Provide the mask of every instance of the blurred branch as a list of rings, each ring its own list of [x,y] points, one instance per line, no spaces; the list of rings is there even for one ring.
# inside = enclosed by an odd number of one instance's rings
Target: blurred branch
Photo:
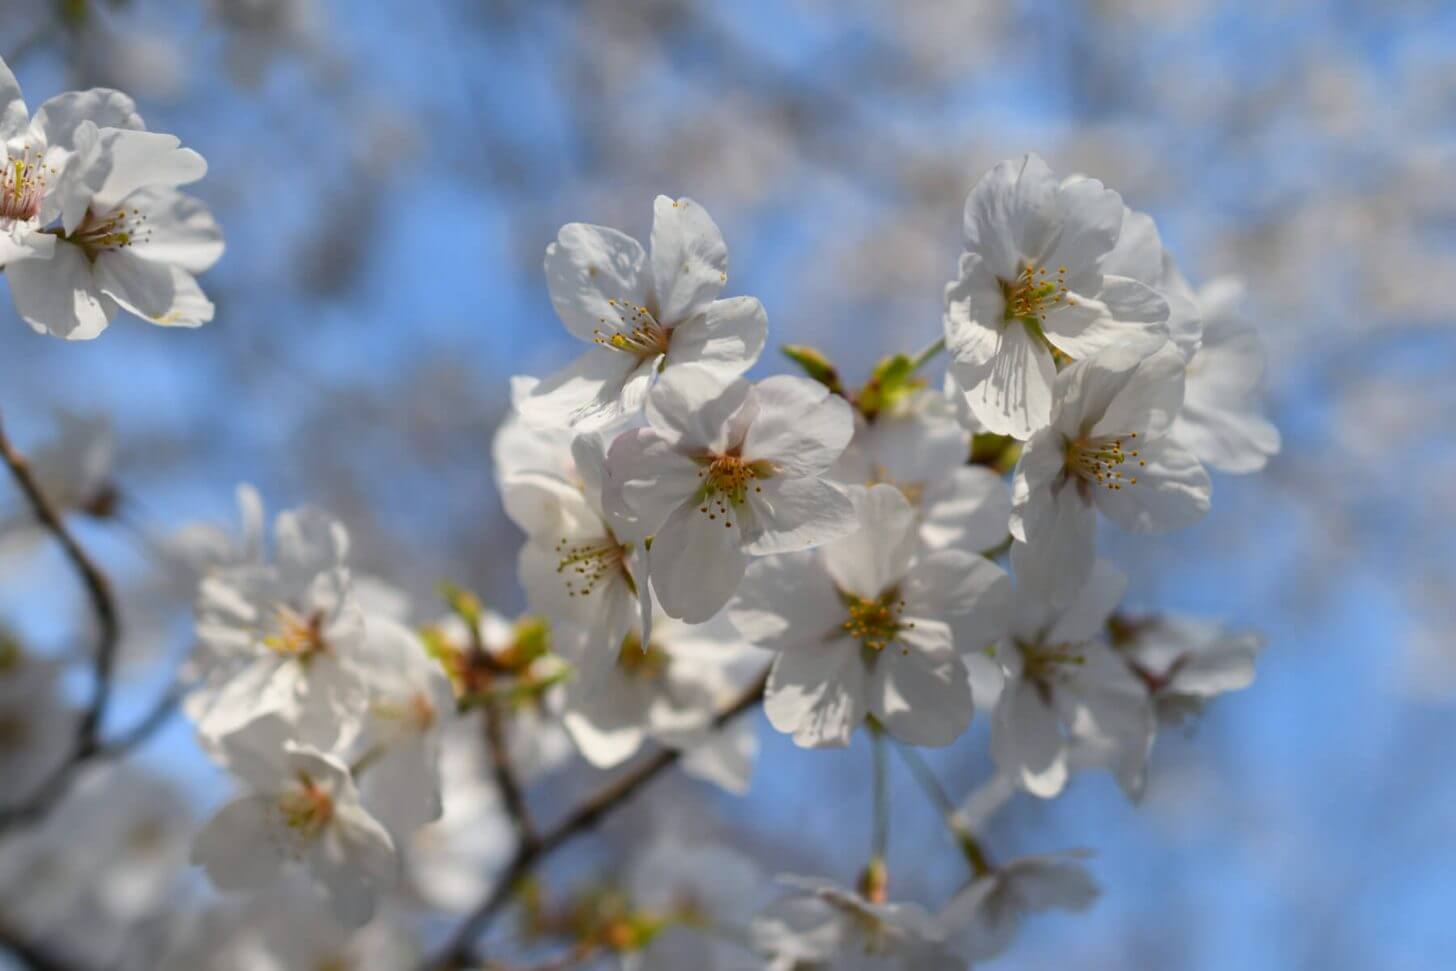
[[[75,741],[69,757],[40,787],[28,803],[0,815],[0,828],[43,812],[64,794],[78,765],[100,751],[99,729],[110,700],[114,660],[121,633],[119,614],[110,584],[103,572],[77,542],[44,492],[25,459],[14,447],[0,424],[0,458],[9,470],[39,523],[58,543],[85,587],[97,625],[97,641],[92,665],[94,684],[90,703],[78,722]]]
[[[487,930],[494,919],[510,900],[522,880],[547,858],[576,837],[594,827],[681,758],[683,752],[673,749],[664,749],[608,784],[534,841],[521,843],[506,870],[489,893],[470,914],[437,955],[423,966],[430,971],[450,971],[473,964],[474,942]],[[762,700],[768,677],[767,670],[714,718],[711,726],[718,728],[755,706]]]
[[[50,953],[15,935],[8,926],[0,925],[0,954],[7,954],[32,971],[73,971],[70,965],[66,964]]]
[[[524,848],[534,846],[538,840],[525,799],[523,791],[511,760],[506,732],[506,725],[501,706],[501,699],[488,698],[484,705],[486,738],[492,770],[497,785],[501,792],[505,808],[516,831],[519,845]]]

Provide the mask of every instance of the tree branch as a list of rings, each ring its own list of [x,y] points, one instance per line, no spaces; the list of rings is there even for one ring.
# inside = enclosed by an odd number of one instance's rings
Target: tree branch
[[[494,887],[462,924],[437,955],[422,966],[429,971],[451,971],[470,964],[475,942],[509,901],[521,880],[557,850],[599,823],[681,758],[681,750],[664,749],[607,784],[534,842],[523,842]],[[717,728],[757,705],[762,699],[768,676],[766,671],[733,702],[714,717],[712,725]]]
[[[63,795],[78,764],[94,755],[100,748],[99,730],[110,700],[113,666],[121,632],[119,614],[109,580],[74,538],[56,509],[45,494],[24,457],[14,447],[0,425],[0,459],[9,470],[38,522],[58,543],[85,587],[97,625],[97,641],[92,663],[94,684],[90,702],[77,724],[75,740],[69,757],[40,786],[26,806],[0,814],[0,829],[16,821],[41,813]]]

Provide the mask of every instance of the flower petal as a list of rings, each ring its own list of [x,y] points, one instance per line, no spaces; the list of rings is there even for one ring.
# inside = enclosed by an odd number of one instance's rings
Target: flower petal
[[[847,401],[818,382],[798,376],[778,375],[753,385],[753,397],[759,410],[748,428],[742,452],[746,459],[771,461],[780,473],[792,476],[816,475],[826,470],[837,460],[851,440],[854,428],[852,411]]]
[[[651,238],[651,259],[659,323],[669,327],[684,321],[705,308],[723,287],[727,278],[727,248],[718,227],[703,207],[687,197],[677,200],[659,194],[654,203],[654,217]]]
[[[836,540],[851,533],[857,526],[851,501],[838,487],[821,479],[772,477],[761,481],[761,485],[748,493],[747,502],[751,515],[743,518],[745,551],[752,555],[784,553],[811,548]]]
[[[664,611],[670,616],[692,623],[706,622],[725,605],[739,585],[747,565],[747,557],[741,547],[740,530],[730,521],[700,511],[696,504],[689,502],[678,506],[668,517],[654,539],[651,560],[653,589]]]
[[[699,313],[679,324],[672,331],[667,358],[668,367],[691,363],[712,369],[719,377],[719,381],[725,383],[742,374],[758,360],[766,341],[767,331],[766,313],[757,298],[736,297],[714,301]]]
[[[829,641],[814,639],[784,650],[774,661],[767,686],[764,705],[767,718],[779,732],[791,733],[796,746],[809,748],[847,745],[855,728],[862,723],[866,712],[866,673],[858,643],[844,639]]]
[[[572,222],[561,228],[556,241],[547,247],[544,268],[552,303],[569,332],[581,340],[592,341],[598,331],[616,332],[636,307],[643,304],[648,296],[644,268],[646,255],[640,243],[615,229]]]

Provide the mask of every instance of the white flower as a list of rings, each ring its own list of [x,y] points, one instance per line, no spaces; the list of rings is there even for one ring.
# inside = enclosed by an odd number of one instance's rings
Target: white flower
[[[1060,184],[1038,155],[997,164],[972,190],[965,203],[964,224],[967,251],[961,258],[959,279],[946,287],[945,335],[957,381],[965,389],[971,410],[988,431],[1025,439],[1052,420],[1057,355],[1079,359],[1114,344],[1144,343],[1153,335],[1163,335],[1170,310],[1165,299],[1149,287],[1127,277],[1103,273],[1101,263],[1118,241],[1125,210],[1120,196],[1091,178]]]
[[[507,483],[520,474],[528,472],[542,472],[574,482],[578,480],[571,448],[577,433],[564,426],[533,426],[522,420],[518,411],[513,410],[498,426],[492,442],[492,460],[497,490],[503,494]],[[512,401],[517,401],[526,396],[537,383],[534,378],[515,377],[512,381]]]
[[[644,644],[640,623],[617,642],[617,651],[603,652],[597,638],[568,628],[555,631],[558,647],[576,666],[575,676],[566,684],[563,723],[580,751],[595,766],[606,769],[628,760],[648,737],[689,754],[684,768],[714,777],[736,791],[746,789],[751,760],[735,759],[719,746],[695,763],[692,757],[701,746],[722,742],[710,724],[717,709],[731,700],[763,666],[763,655],[747,646],[723,613],[704,623],[692,626],[659,614]]]
[[[258,490],[250,484],[241,483],[234,489],[241,527],[237,534],[212,522],[198,522],[186,524],[164,540],[165,549],[198,575],[233,566],[262,563],[266,530],[264,506]]]
[[[664,838],[650,847],[633,863],[628,880],[628,894],[635,917],[661,924],[642,947],[622,954],[623,971],[680,971],[689,967],[699,971],[727,971],[744,967],[744,950],[731,939],[747,930],[755,910],[762,876],[756,864],[728,847]]]
[[[1004,572],[987,560],[961,550],[918,550],[914,511],[899,489],[884,484],[850,490],[860,530],[820,550],[760,560],[753,564],[729,610],[730,619],[752,643],[778,651],[767,686],[765,710],[772,725],[806,747],[847,744],[854,729],[871,713],[896,737],[916,745],[948,745],[967,728],[974,705],[966,668],[957,652],[956,638],[994,637],[1009,584]]]
[[[1094,557],[1095,510],[1099,510],[1124,528],[1139,533],[1158,533],[1186,526],[1200,518],[1209,508],[1211,481],[1199,461],[1167,436],[1183,400],[1184,365],[1177,348],[1167,341],[1148,358],[1129,348],[1114,348],[1075,363],[1056,376],[1057,404],[1051,425],[1035,434],[1025,445],[1015,472],[1010,530],[1018,542],[1012,549],[1018,583],[1041,590],[1057,605],[1065,604],[1088,577]]]
[[[1244,288],[1235,280],[1218,280],[1205,286],[1197,295],[1205,318],[1201,345],[1187,357],[1186,388],[1182,408],[1169,436],[1207,465],[1228,473],[1247,473],[1262,470],[1269,457],[1280,451],[1280,431],[1262,416],[1259,392],[1265,367],[1264,348],[1256,330],[1235,312]]]
[[[987,960],[1001,953],[1010,945],[1026,914],[1056,909],[1082,912],[1094,902],[1099,892],[1097,885],[1078,860],[1082,854],[1068,853],[1021,858],[996,867],[990,872],[973,880],[950,900],[938,915],[939,920],[955,941],[957,949],[967,961]]]
[[[1217,623],[1191,618],[1164,616],[1143,619],[1117,616],[1109,624],[1113,644],[1145,683],[1161,721],[1175,723],[1199,713],[1208,701],[1221,694],[1242,690],[1254,682],[1255,660],[1262,647],[1262,638],[1253,632],[1233,633]]]
[[[637,615],[646,610],[647,578],[641,564],[640,547],[633,548],[633,525],[602,509],[602,488],[606,475],[605,441],[591,432],[578,437],[572,445],[574,481],[544,472],[519,471],[500,486],[507,515],[529,536],[518,557],[518,575],[533,610],[557,624],[573,625],[591,641],[593,650],[604,653],[616,650]]]
[[[802,891],[781,901],[752,921],[752,938],[756,951],[769,961],[769,971],[795,971],[802,968],[824,968],[836,971],[964,971],[965,962],[947,948],[945,929],[916,903],[876,903],[823,879],[783,875],[778,881]]]
[[[368,697],[357,651],[364,636],[364,614],[350,593],[346,534],[341,524],[317,511],[304,509],[280,514],[275,527],[276,563],[246,564],[216,571],[202,579],[197,603],[199,650],[195,660],[204,678],[186,702],[205,744],[212,746],[230,730],[264,712],[276,712],[292,720],[301,741],[327,748],[356,733]]]
[[[7,162],[0,184],[0,257],[18,313],[36,330],[75,340],[95,338],[121,308],[159,324],[194,326],[210,320],[214,310],[193,277],[215,263],[223,251],[221,234],[206,207],[174,189],[203,177],[207,164],[173,136],[145,131],[128,97],[104,90],[64,95],[46,102],[30,122],[12,74],[0,63],[0,139],[6,144]]]
[[[1151,215],[1124,207],[1122,227],[1116,244],[1101,263],[1103,273],[1131,278],[1156,290],[1169,304],[1169,315],[1166,325],[1167,335],[1187,356],[1196,348],[1201,336],[1203,325],[1199,303],[1193,291],[1179,270],[1172,256],[1163,246],[1160,234]],[[1084,177],[1069,177],[1068,184]]]
[[[1034,795],[1048,799],[1060,793],[1069,775],[1072,750],[1078,739],[1094,743],[1112,765],[1120,784],[1132,799],[1141,796],[1147,755],[1153,739],[1154,722],[1146,691],[1124,662],[1100,637],[1126,586],[1126,577],[1105,561],[1097,561],[1089,579],[1066,609],[1057,611],[1044,598],[1019,587],[1008,633],[993,648],[1005,680],[992,720],[991,753],[998,767]]]
[[[742,580],[749,557],[807,549],[839,537],[855,528],[853,508],[841,489],[822,478],[851,438],[853,427],[849,404],[812,380],[787,376],[772,377],[753,386],[740,379],[723,388],[709,371],[684,366],[665,373],[648,400],[649,427],[618,435],[609,452],[609,487],[639,519],[639,532],[654,534],[650,554],[652,587],[666,614],[695,624],[719,612]]]
[[[767,324],[762,305],[754,298],[715,299],[727,279],[727,250],[717,226],[697,202],[660,196],[655,201],[650,257],[636,240],[609,228],[575,223],[563,227],[546,253],[545,270],[553,304],[570,333],[594,346],[565,368],[543,380],[516,403],[524,419],[533,424],[599,427],[638,411],[655,377],[690,363],[712,371],[720,384],[740,375],[757,360],[766,338]]]
[[[329,894],[336,916],[349,927],[363,926],[373,916],[376,892],[391,888],[397,881],[399,865],[393,841],[384,826],[364,809],[348,767],[334,756],[291,741],[292,727],[274,715],[259,718],[221,740],[227,768],[248,786],[248,792],[223,805],[198,834],[191,855],[218,889],[260,891],[276,880],[288,863],[302,863]]]
[[[368,769],[360,785],[370,811],[399,837],[441,817],[440,749],[443,721],[455,708],[448,679],[415,633],[398,621],[372,613],[365,618],[365,634],[357,652],[369,696],[364,730],[355,745]]]

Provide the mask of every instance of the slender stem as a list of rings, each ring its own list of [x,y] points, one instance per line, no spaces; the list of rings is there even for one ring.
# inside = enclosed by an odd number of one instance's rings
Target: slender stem
[[[918,370],[947,348],[944,335],[925,348],[912,359],[911,373]]]
[[[975,876],[983,876],[993,871],[994,867],[985,851],[968,826],[961,821],[958,807],[945,790],[932,768],[918,751],[910,746],[897,743],[895,749],[922,790],[939,811],[943,821],[956,840]]]
[[[884,733],[880,728],[871,726],[870,731],[872,747],[873,795],[873,821],[871,859],[884,860],[887,852],[889,822],[887,764]]]
[[[470,964],[475,942],[488,928],[498,914],[509,902],[520,883],[538,864],[622,806],[634,795],[679,760],[682,753],[677,749],[660,751],[631,770],[606,785],[533,842],[520,844],[505,871],[486,896],[467,917],[437,955],[422,966],[430,971],[445,971]],[[718,728],[757,705],[762,699],[768,675],[767,670],[713,719],[713,727]]]
[[[487,698],[484,703],[485,733],[492,770],[497,786],[500,790],[506,811],[513,824],[520,845],[525,848],[533,845],[538,839],[524,793],[510,756],[505,715],[498,698]]]
[[[0,425],[0,459],[9,470],[39,523],[58,543],[85,587],[97,625],[97,639],[92,663],[94,683],[90,702],[78,722],[70,756],[39,787],[29,803],[0,815],[0,829],[18,819],[36,815],[61,797],[68,787],[76,765],[95,754],[100,749],[99,729],[109,705],[115,656],[121,633],[119,614],[109,580],[74,538],[57,510],[46,495],[26,460],[14,447]]]

